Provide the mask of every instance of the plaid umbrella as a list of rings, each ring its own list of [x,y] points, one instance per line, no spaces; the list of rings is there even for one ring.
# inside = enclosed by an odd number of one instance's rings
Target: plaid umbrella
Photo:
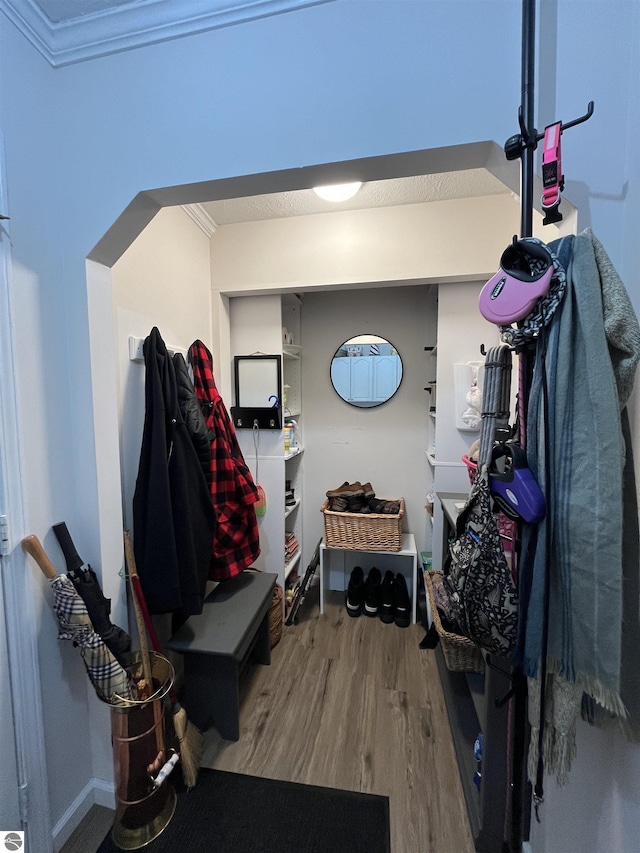
[[[71,640],[80,650],[87,673],[99,698],[110,704],[121,704],[123,700],[131,700],[136,698],[135,687],[127,672],[119,663],[101,638],[94,630],[84,602],[67,576],[58,574],[37,537],[31,535],[22,540],[24,550],[32,556],[50,583],[54,595],[53,608],[58,620],[59,630],[58,638]]]
[[[52,527],[63,553],[67,567],[67,575],[84,602],[93,628],[103,641],[122,667],[128,669],[134,660],[131,651],[131,639],[125,631],[112,623],[110,618],[111,600],[105,597],[95,572],[89,564],[85,564],[78,554],[65,523],[61,522]]]

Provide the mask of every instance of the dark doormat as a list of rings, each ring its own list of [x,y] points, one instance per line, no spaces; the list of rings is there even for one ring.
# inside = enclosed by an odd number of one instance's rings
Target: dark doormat
[[[146,853],[284,853],[390,853],[389,801],[387,797],[280,781],[208,769],[200,769],[196,786],[190,791],[180,790],[174,817],[161,835],[142,849]],[[98,853],[119,853],[109,833],[99,848]]]

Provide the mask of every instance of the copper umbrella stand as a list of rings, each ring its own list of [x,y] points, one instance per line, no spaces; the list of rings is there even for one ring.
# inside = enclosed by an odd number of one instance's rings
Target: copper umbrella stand
[[[144,667],[147,678],[143,679],[141,655],[136,656],[131,670],[140,670],[135,679],[121,665],[94,629],[85,604],[66,574],[59,575],[37,537],[31,534],[22,540],[23,549],[31,555],[49,581],[53,592],[53,608],[58,619],[59,639],[69,639],[79,648],[87,673],[99,699],[110,705],[116,791],[116,813],[111,835],[115,845],[124,850],[135,850],[148,844],[166,828],[175,811],[176,793],[167,778],[179,758],[174,751],[168,760],[165,752],[163,700],[173,685],[174,673],[171,663],[161,655],[156,654]]]

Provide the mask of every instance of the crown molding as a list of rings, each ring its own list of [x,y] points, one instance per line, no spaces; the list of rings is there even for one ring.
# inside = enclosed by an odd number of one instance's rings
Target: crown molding
[[[149,0],[143,4],[137,2],[58,23],[51,22],[33,0],[0,0],[0,9],[54,68],[68,65],[130,49],[313,6],[336,1],[334,0]]]
[[[189,205],[181,205],[182,209],[205,234],[210,239],[214,234],[218,226],[199,202]]]

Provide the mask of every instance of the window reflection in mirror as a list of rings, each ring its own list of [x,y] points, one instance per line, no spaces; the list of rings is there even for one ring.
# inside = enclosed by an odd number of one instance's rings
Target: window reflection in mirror
[[[330,372],[332,384],[337,394],[346,402],[356,407],[371,408],[381,405],[389,400],[396,392],[401,383],[403,371],[401,358],[393,344],[384,338],[374,335],[362,334],[349,339],[342,344],[333,355]]]

